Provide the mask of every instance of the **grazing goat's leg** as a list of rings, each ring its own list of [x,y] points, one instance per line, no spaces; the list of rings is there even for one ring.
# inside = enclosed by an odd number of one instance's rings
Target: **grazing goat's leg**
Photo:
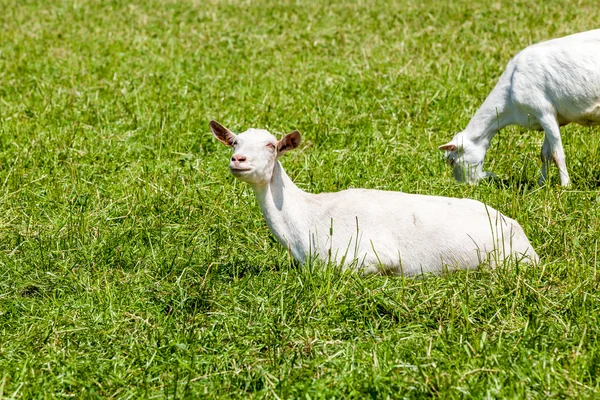
[[[545,136],[541,154],[543,164],[542,167],[542,174],[540,178],[540,183],[543,184],[546,179],[550,160],[553,160],[559,171],[561,186],[569,186],[570,180],[566,165],[566,160],[561,138],[559,125],[555,116],[550,114],[540,118],[539,122],[545,132]]]
[[[542,147],[540,156],[542,163],[541,175],[539,179],[539,185],[545,185],[547,178],[548,169],[550,165],[552,158],[552,153],[549,140],[547,135],[545,135]]]

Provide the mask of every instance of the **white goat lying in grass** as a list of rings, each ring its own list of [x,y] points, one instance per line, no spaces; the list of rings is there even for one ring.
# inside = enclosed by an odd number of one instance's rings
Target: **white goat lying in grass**
[[[509,258],[529,262],[538,262],[538,257],[520,225],[516,222],[480,202],[472,200],[410,194],[398,192],[361,189],[351,189],[333,193],[309,194],[298,188],[287,175],[278,159],[282,154],[299,146],[301,136],[297,130],[279,140],[265,130],[251,129],[237,136],[215,121],[210,121],[210,128],[217,139],[235,149],[229,165],[231,173],[237,178],[250,184],[255,193],[270,230],[281,244],[290,250],[294,258],[301,263],[315,258],[368,273],[385,273],[401,275],[412,275],[430,272],[441,272],[447,269],[472,269],[487,261],[493,266]]]
[[[448,143],[438,148],[445,151],[457,180],[475,183],[492,174],[483,171],[484,158],[493,137],[503,127],[514,124],[533,129],[546,131],[541,153],[542,165],[540,184],[545,184],[550,160],[554,161],[559,170],[561,185],[566,186],[570,183],[559,127],[574,122],[585,126],[600,125],[600,28],[529,46],[516,55],[508,64],[495,87],[467,125],[466,129],[459,133]]]

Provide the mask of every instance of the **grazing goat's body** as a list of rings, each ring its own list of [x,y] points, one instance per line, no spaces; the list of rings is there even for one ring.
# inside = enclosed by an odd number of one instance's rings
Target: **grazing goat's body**
[[[213,121],[210,126],[218,139],[236,148],[230,164],[231,172],[238,178],[251,184],[270,230],[282,245],[289,249],[295,259],[302,263],[314,259],[360,270],[366,273],[385,273],[409,276],[429,272],[438,273],[448,269],[475,269],[484,261],[494,266],[508,259],[538,262],[538,257],[519,224],[480,202],[472,200],[418,195],[376,190],[352,189],[334,193],[310,194],[299,189],[287,175],[277,158],[286,151],[296,147],[300,140],[298,132],[292,140],[288,135],[279,142],[266,131],[252,130],[236,136]]]
[[[564,187],[570,183],[559,127],[574,122],[585,126],[600,125],[600,29],[543,42],[530,46],[518,53],[508,64],[497,84],[470,121],[466,128],[440,149],[445,150],[454,168],[456,180],[474,183],[490,174],[482,170],[485,154],[494,135],[505,126],[516,124],[530,129],[546,131],[541,153],[543,165],[540,183],[545,182],[550,161],[554,161],[559,170],[561,183]]]

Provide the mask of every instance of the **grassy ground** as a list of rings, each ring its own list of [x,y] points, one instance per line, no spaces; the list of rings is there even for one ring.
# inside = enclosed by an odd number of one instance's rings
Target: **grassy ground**
[[[436,148],[465,125],[515,52],[533,42],[597,27],[597,0],[565,1],[322,1],[35,1],[0,0],[0,307],[0,397],[246,397],[360,398],[407,397],[598,397],[600,390],[600,304],[597,268],[600,221],[600,130],[569,126],[562,130],[573,187],[560,189],[555,168],[550,186],[537,187],[541,134],[510,127],[495,138],[486,166],[503,179],[474,188],[456,184]],[[363,187],[480,199],[521,222],[544,263],[538,268],[511,267],[423,279],[369,278],[296,266],[270,234],[249,188],[233,179],[227,171],[228,150],[211,137],[206,123],[214,118],[237,131],[260,126],[281,134],[299,128],[305,137],[301,150],[286,155],[283,164],[301,188],[314,192]]]

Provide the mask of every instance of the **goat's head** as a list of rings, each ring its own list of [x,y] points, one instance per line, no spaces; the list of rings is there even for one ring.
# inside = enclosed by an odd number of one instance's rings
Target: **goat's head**
[[[277,140],[276,137],[265,130],[257,129],[250,129],[238,135],[236,135],[228,129],[215,121],[211,121],[209,125],[212,132],[217,139],[226,145],[233,147],[234,153],[230,160],[229,167],[232,174],[237,178],[250,184],[261,185],[269,183],[271,179],[276,160],[287,151],[295,149],[300,144],[301,136],[298,131],[294,131],[284,136],[281,140]]]
[[[483,171],[483,166],[485,155],[487,149],[464,138],[459,133],[449,142],[443,145],[439,146],[439,150],[444,151],[446,160],[452,168],[455,179],[459,182],[465,182],[471,184],[476,184],[481,180],[494,175],[492,173]]]

